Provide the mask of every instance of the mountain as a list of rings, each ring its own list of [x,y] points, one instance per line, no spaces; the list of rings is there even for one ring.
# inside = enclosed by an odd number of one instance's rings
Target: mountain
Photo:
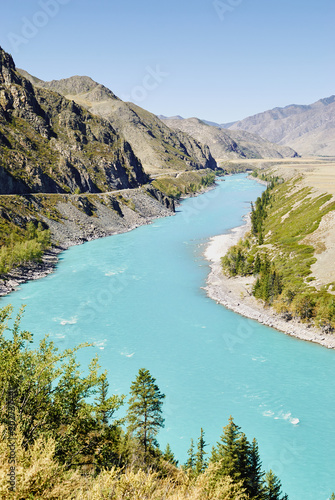
[[[150,174],[158,174],[168,170],[205,169],[209,168],[214,170],[218,167],[208,148],[192,137],[178,130],[171,130],[158,117],[134,104],[124,102],[114,95],[112,91],[85,76],[75,76],[57,81],[44,82],[25,73],[38,88],[43,88],[57,92],[89,110],[92,114],[102,117],[109,122],[112,126],[131,146],[136,155],[141,161],[145,171]]]
[[[170,128],[185,132],[201,142],[208,145],[213,156],[217,160],[241,158],[275,158],[292,157],[296,156],[296,152],[290,148],[276,145],[258,136],[242,131],[224,130],[196,118],[180,119],[168,118],[163,120]]]
[[[290,105],[283,108],[276,108],[249,117],[235,123],[229,127],[229,130],[241,130],[250,132],[254,134],[258,134],[264,138],[281,145],[289,146],[293,148],[303,155],[320,155],[331,156],[335,155],[335,95],[318,101],[310,105]]]
[[[12,57],[0,48],[0,194],[89,192],[94,193],[137,187],[147,182],[147,176],[128,142],[119,135],[108,121],[90,113],[80,105],[66,99],[56,92],[33,86],[31,82],[17,72]]]

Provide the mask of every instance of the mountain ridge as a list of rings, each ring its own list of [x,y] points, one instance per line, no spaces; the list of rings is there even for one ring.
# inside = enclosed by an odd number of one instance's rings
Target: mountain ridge
[[[124,102],[120,99],[109,89],[86,76],[74,76],[64,79],[47,82],[37,79],[24,72],[33,81],[39,80],[36,84],[38,88],[51,89],[61,94],[66,98],[74,101],[84,107],[90,112],[107,120],[118,133],[130,144],[136,155],[140,160],[146,172],[154,175],[166,170],[208,169],[217,170],[217,165],[210,152],[209,148],[192,137],[177,131],[170,130],[162,121],[153,114],[134,104]]]
[[[264,138],[280,145],[288,146],[293,148],[303,155],[320,155],[331,156],[335,155],[335,94],[307,105],[297,105],[293,104],[283,107],[277,107],[248,117],[242,120],[237,121],[228,127],[229,130],[242,130],[261,135]]]
[[[294,157],[298,154],[290,148],[276,145],[256,135],[247,132],[226,130],[221,129],[197,118],[179,119],[168,118],[163,120],[171,128],[177,129],[188,133],[198,140],[208,145],[213,156],[217,161],[222,160],[241,158],[260,158],[273,158]]]
[[[131,147],[115,130],[108,121],[91,114],[84,108],[72,101],[67,100],[58,93],[35,86],[17,71],[12,57],[0,48],[0,176],[1,180],[0,194],[20,194],[36,192],[53,193],[78,192],[102,192],[125,188],[134,188],[146,183],[148,179],[139,160],[135,155]]]

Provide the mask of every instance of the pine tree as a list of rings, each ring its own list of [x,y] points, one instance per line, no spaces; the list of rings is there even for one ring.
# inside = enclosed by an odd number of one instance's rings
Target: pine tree
[[[169,443],[167,443],[163,456],[164,459],[168,462],[176,466],[178,465],[178,461],[176,460]]]
[[[162,406],[165,395],[161,393],[156,383],[155,377],[154,379],[147,369],[140,369],[136,379],[132,384],[130,390],[131,397],[129,401],[129,405],[127,415],[127,419],[129,423],[128,430],[137,436],[144,450],[145,458],[150,447],[154,446],[158,446],[157,442],[155,438],[160,428],[164,427],[164,419],[162,416]]]
[[[243,481],[243,485],[245,486],[247,485],[247,481],[249,477],[250,469],[249,465],[250,463],[250,444],[247,439],[245,434],[242,433],[239,440],[238,445],[238,460],[237,467],[240,479]]]
[[[263,486],[263,479],[264,473],[262,470],[262,464],[259,455],[258,444],[255,438],[254,438],[251,445],[249,455],[249,474],[247,484],[247,490],[251,499],[257,500],[261,500],[263,498],[262,494]]]
[[[197,451],[195,458],[195,471],[196,475],[198,475],[204,471],[207,466],[207,462],[205,458],[206,453],[204,449],[207,445],[204,438],[204,432],[202,428],[201,427],[201,431],[200,436],[198,440]]]
[[[214,453],[212,451],[212,458],[216,462],[220,461],[220,475],[225,476],[229,475],[234,481],[240,481],[239,460],[239,441],[241,436],[240,427],[234,423],[232,416],[230,416],[228,425],[223,428],[223,434],[221,437],[221,441],[217,443],[217,446]]]
[[[194,472],[195,468],[195,463],[194,446],[194,442],[191,438],[190,447],[187,453],[188,455],[188,457],[187,462],[186,462],[184,467],[185,469],[186,470],[190,472]]]
[[[107,374],[105,371],[101,376],[97,392],[95,411],[96,412],[97,420],[101,422],[104,426],[108,425],[109,421],[115,412],[123,402],[124,396],[119,397],[114,395],[108,398],[108,394],[109,384],[107,378]]]
[[[282,498],[281,485],[281,483],[278,477],[274,474],[272,470],[271,470],[265,474],[265,481],[264,494],[263,496],[264,500],[286,500],[288,496],[284,495]]]

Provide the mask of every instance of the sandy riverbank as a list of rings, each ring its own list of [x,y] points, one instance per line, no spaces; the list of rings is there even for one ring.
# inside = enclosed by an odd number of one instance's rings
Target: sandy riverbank
[[[285,333],[303,340],[318,343],[328,348],[335,348],[335,335],[324,334],[321,330],[306,325],[294,319],[290,321],[286,321],[283,319],[270,308],[265,308],[260,301],[256,300],[252,295],[251,291],[254,280],[252,276],[246,277],[227,278],[221,271],[220,259],[227,252],[230,247],[238,242],[251,228],[250,216],[246,216],[246,224],[233,229],[227,234],[212,237],[204,253],[206,259],[211,262],[211,271],[208,277],[206,289],[207,295],[212,299],[235,312]]]

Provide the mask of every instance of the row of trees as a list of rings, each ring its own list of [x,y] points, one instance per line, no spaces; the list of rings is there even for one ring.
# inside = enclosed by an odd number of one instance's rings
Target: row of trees
[[[257,441],[254,438],[251,444],[248,440],[246,436],[230,416],[228,425],[223,428],[223,433],[217,445],[213,447],[210,458],[206,459],[204,432],[202,428],[197,445],[197,450],[195,453],[193,440],[191,440],[191,446],[188,452],[188,459],[184,467],[192,475],[197,476],[205,471],[207,467],[214,466],[216,480],[219,481],[227,477],[231,478],[234,483],[240,487],[249,499],[260,500],[287,500],[288,496],[282,494],[280,481],[271,470],[265,474],[262,469],[262,464],[260,459]]]

